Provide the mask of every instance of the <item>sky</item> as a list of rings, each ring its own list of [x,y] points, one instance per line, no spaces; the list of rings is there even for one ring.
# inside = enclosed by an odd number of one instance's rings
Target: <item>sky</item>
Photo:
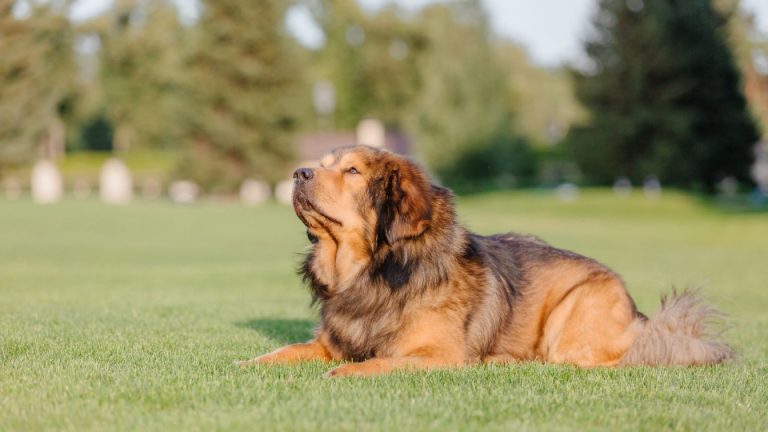
[[[597,0],[482,0],[488,11],[494,31],[500,36],[514,40],[526,47],[534,62],[544,66],[556,66],[565,62],[577,62],[584,56],[580,45],[589,28],[589,21]],[[312,47],[322,43],[322,35],[306,14],[298,10],[288,16],[287,22],[289,29],[302,42]],[[742,0],[742,7],[754,13],[759,27],[763,33],[768,34],[768,0]],[[79,20],[95,14],[109,7],[112,0],[77,0],[73,16]],[[192,19],[196,13],[194,0],[174,0],[180,7],[183,18]],[[434,0],[393,0],[405,8],[416,9]],[[367,9],[376,10],[391,0],[359,0]]]

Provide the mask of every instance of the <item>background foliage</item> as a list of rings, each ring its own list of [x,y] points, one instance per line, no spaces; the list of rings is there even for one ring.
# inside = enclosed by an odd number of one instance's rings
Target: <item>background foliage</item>
[[[748,183],[754,143],[759,136],[742,92],[738,69],[727,43],[726,18],[707,2],[695,0],[646,0],[635,4],[622,0],[602,0],[594,25],[596,33],[586,49],[593,63],[591,71],[577,73],[577,94],[591,114],[589,124],[572,129],[571,140],[574,156],[590,180],[606,183],[622,175],[638,182],[649,176],[657,176],[664,182],[684,187],[713,190],[719,180],[729,176]]]
[[[523,47],[494,35],[481,0],[436,2],[408,11],[393,4],[373,11],[362,8],[355,0],[265,0],[257,2],[201,0],[199,16],[183,21],[171,0],[120,0],[100,15],[83,22],[69,20],[70,1],[1,0],[0,51],[0,174],[42,156],[60,158],[64,151],[107,151],[119,153],[158,149],[177,156],[168,177],[193,179],[210,192],[229,193],[248,177],[275,182],[285,178],[302,154],[293,146],[299,133],[353,129],[362,118],[379,117],[390,130],[410,136],[413,154],[447,184],[465,191],[549,183],[554,179],[607,184],[622,176],[637,182],[656,176],[665,184],[709,192],[726,176],[748,185],[753,146],[760,136],[757,125],[768,123],[768,77],[759,62],[768,60],[768,37],[759,33],[750,17],[738,8],[738,0],[600,0],[585,47],[588,63],[544,68],[531,62]],[[317,47],[301,46],[285,28],[286,12],[306,10],[321,31],[324,41]],[[332,113],[313,110],[313,88],[318,82],[331,84],[335,101]]]

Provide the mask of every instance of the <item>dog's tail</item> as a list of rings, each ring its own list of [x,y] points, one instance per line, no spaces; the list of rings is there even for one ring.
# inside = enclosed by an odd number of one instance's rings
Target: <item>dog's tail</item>
[[[720,339],[720,332],[716,332],[713,326],[721,322],[725,315],[714,307],[703,302],[697,291],[686,290],[680,293],[674,292],[669,296],[662,296],[660,310],[652,317],[644,322],[643,328],[630,348],[621,359],[621,365],[682,366],[716,364],[734,357],[734,350]]]

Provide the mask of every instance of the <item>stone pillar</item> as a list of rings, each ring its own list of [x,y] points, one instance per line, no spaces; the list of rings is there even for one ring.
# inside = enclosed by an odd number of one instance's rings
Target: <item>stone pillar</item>
[[[44,159],[39,161],[34,165],[31,176],[31,188],[33,200],[37,203],[42,204],[48,204],[57,202],[62,198],[63,190],[63,184],[61,175],[55,164],[51,160]]]
[[[101,169],[99,183],[100,196],[103,202],[110,204],[125,204],[130,202],[133,197],[133,182],[131,174],[128,168],[120,159],[114,158],[109,158]]]
[[[195,202],[199,194],[200,190],[198,186],[194,182],[186,180],[179,180],[171,183],[169,187],[169,196],[172,202],[179,204],[189,204]]]
[[[386,138],[386,132],[383,124],[377,119],[364,119],[357,125],[356,133],[357,143],[361,145],[365,145],[373,147],[382,148],[385,146]]]
[[[246,205],[257,205],[266,201],[270,195],[270,188],[268,184],[262,181],[251,179],[246,179],[242,184],[239,191],[239,194],[241,202]]]

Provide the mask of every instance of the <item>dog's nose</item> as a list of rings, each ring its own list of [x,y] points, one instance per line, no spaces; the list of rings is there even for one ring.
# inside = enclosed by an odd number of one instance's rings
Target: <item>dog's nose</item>
[[[313,178],[314,174],[312,169],[308,168],[299,168],[294,172],[293,177],[295,183],[301,183],[309,180]]]

